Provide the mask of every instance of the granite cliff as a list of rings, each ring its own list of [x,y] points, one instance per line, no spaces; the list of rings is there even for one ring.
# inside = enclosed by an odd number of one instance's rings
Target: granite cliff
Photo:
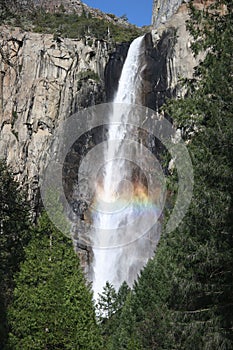
[[[105,98],[104,85],[104,68],[108,61],[109,51],[108,42],[93,40],[88,44],[86,39],[80,40],[62,39],[54,41],[53,36],[24,32],[17,28],[13,30],[3,26],[1,30],[0,65],[0,112],[1,134],[0,144],[1,154],[7,160],[23,187],[27,188],[34,207],[37,205],[37,200],[39,180],[39,174],[43,171],[46,152],[49,145],[49,140],[55,127],[63,120],[75,112],[82,108],[103,102]]]
[[[182,2],[188,2],[188,0],[184,1],[180,0],[154,0],[153,6],[152,19],[152,23],[153,27],[157,28],[158,27],[162,24],[166,23],[167,20],[173,15],[174,15],[180,6]]]

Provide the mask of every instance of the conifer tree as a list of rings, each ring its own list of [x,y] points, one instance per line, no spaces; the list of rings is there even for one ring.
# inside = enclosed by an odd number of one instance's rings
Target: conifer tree
[[[16,349],[40,350],[43,349],[74,349],[93,350],[101,348],[101,339],[98,327],[96,323],[94,308],[92,301],[92,294],[86,283],[71,241],[56,229],[49,220],[46,214],[43,213],[30,243],[26,249],[26,259],[21,265],[20,271],[16,279],[16,288],[14,292],[14,297],[13,304],[9,311],[9,321],[11,328],[11,332],[9,338],[9,348]]]
[[[102,321],[106,319],[110,319],[115,313],[117,310],[117,294],[112,284],[107,281],[105,287],[104,285],[103,291],[99,296],[98,302],[96,306],[98,317],[100,321]]]
[[[123,308],[130,293],[130,289],[126,282],[123,282],[117,293],[112,284],[107,281],[102,294],[99,294],[99,299],[96,308],[97,313],[103,337],[104,343],[104,347],[106,350],[121,349],[121,346],[119,342],[119,327],[121,323],[121,313]],[[125,335],[128,332],[121,329]],[[115,339],[113,335],[117,333],[117,338]],[[124,339],[123,343],[127,343],[127,339]],[[122,338],[121,336],[121,341],[124,337],[124,334]],[[125,325],[123,322],[123,328]],[[130,315],[128,313],[127,317]]]
[[[29,221],[29,206],[22,191],[19,190],[19,184],[15,181],[11,172],[3,159],[0,163],[0,337],[2,349],[7,339],[8,329],[6,318],[7,309],[11,302],[14,285],[14,274],[18,271],[20,262],[24,259],[24,248],[27,244],[30,236]]]

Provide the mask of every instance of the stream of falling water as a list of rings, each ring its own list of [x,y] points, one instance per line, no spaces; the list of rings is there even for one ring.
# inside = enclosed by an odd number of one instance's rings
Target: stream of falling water
[[[127,129],[125,125],[127,122],[127,113],[115,113],[113,106],[113,111],[109,117],[109,121],[108,140],[104,155],[106,160],[105,168],[103,172],[103,179],[98,191],[99,203],[103,202],[103,206],[99,205],[97,213],[94,218],[96,230],[94,235],[93,244],[94,263],[93,268],[94,275],[93,282],[94,299],[98,300],[98,294],[102,292],[107,280],[118,290],[121,284],[126,281],[131,287],[140,270],[146,263],[149,257],[153,254],[154,248],[147,239],[142,239],[134,241],[133,237],[136,232],[132,232],[132,226],[126,224],[130,222],[135,214],[136,206],[126,206],[129,200],[133,201],[132,185],[130,181],[132,170],[125,158],[124,147],[121,147],[121,142],[127,137]],[[139,101],[140,91],[140,64],[143,51],[142,47],[143,37],[139,37],[132,42],[125,62],[123,68],[116,95],[113,102],[118,104],[120,103],[132,105]],[[118,244],[118,235],[124,235],[125,242],[132,242],[129,244]],[[123,205],[124,210],[117,210]],[[122,226],[124,228],[119,231]]]

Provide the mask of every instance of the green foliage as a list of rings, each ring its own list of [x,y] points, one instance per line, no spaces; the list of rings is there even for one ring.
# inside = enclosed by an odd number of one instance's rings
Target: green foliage
[[[101,349],[101,339],[96,321],[90,288],[87,286],[71,241],[57,230],[48,219],[46,214],[43,214],[35,231],[32,239],[26,250],[26,259],[21,265],[20,271],[16,278],[16,288],[14,292],[14,300],[9,312],[9,321],[11,328],[9,339],[9,348],[16,349],[39,349],[37,350],[46,349]]]
[[[194,79],[189,84],[188,95],[186,99],[170,103],[168,110],[174,119],[176,124],[182,129],[184,138],[188,140],[194,128],[196,136],[191,138],[189,149],[192,155],[195,174],[195,184],[193,200],[189,212],[182,225],[168,239],[173,248],[170,253],[174,260],[174,264],[171,282],[171,294],[167,300],[174,325],[173,334],[176,340],[177,348],[194,349],[231,349],[233,340],[232,327],[233,302],[231,294],[233,277],[232,265],[233,251],[233,222],[232,218],[233,200],[233,178],[232,174],[233,158],[233,142],[232,87],[233,79],[232,52],[233,48],[232,9],[229,2],[220,1],[211,6],[211,11],[201,12],[193,9],[192,20],[189,27],[196,40],[193,45],[194,52],[198,53],[199,49],[208,49],[206,57],[197,69]],[[224,3],[228,6],[228,11],[221,15],[219,11],[215,11],[216,4],[221,7]]]
[[[120,19],[124,20],[122,21],[128,22],[128,18],[126,14],[122,14],[124,15],[120,16]]]
[[[102,294],[99,294],[99,298],[96,307],[99,320],[100,321],[106,321],[107,319],[111,319],[113,315],[120,312],[125,302],[130,291],[130,289],[126,282],[123,282],[123,283],[119,289],[118,293],[117,293],[112,284],[111,284],[107,281]]]
[[[71,225],[66,216],[64,212],[64,209],[60,201],[60,196],[56,188],[52,185],[51,187],[47,189],[46,193],[44,195],[44,204],[46,208],[46,209],[49,213],[49,216],[52,221],[56,223],[56,225],[60,230],[62,233],[69,237],[70,235],[71,229]]]
[[[11,125],[13,126],[15,122],[18,118],[18,115],[16,111],[12,111],[12,118]]]
[[[56,37],[82,38],[86,35],[102,40],[103,39],[109,39],[109,32],[113,41],[118,42],[131,41],[138,36],[142,32],[135,26],[125,28],[116,23],[110,22],[104,19],[96,18],[86,15],[85,10],[80,17],[78,14],[66,14],[61,6],[59,13],[49,13],[42,10],[42,9],[34,13],[29,13],[23,12],[19,14],[9,11],[5,14],[4,21],[9,21],[9,23],[19,26],[26,30],[30,29],[40,33],[48,33],[52,34]]]
[[[105,319],[109,319],[114,315],[117,310],[117,294],[113,286],[107,281],[102,293],[99,296],[97,307],[98,317],[101,322]]]
[[[126,349],[131,350],[142,350],[140,342],[135,331],[136,317],[133,311],[132,306],[132,294],[133,293],[129,292],[126,299],[124,303],[124,307],[120,309],[114,320],[112,320],[111,331],[106,342],[107,346],[105,347],[109,350],[119,349],[120,350]],[[108,327],[109,329],[109,324]]]
[[[130,289],[126,282],[124,281],[120,288],[119,289],[117,295],[117,311],[121,310],[125,303],[128,296],[130,292]]]
[[[14,274],[18,271],[20,262],[24,259],[24,248],[27,244],[30,236],[29,223],[29,207],[25,198],[25,195],[19,191],[19,184],[14,179],[12,174],[8,168],[5,162],[1,160],[0,163],[0,334],[1,344],[3,347],[7,338],[8,328],[6,317],[7,309],[11,303],[13,290],[15,285],[13,280]]]
[[[104,345],[104,349],[112,350],[115,349],[121,349],[119,342],[120,337],[115,338],[114,336],[121,323],[122,311],[128,297],[130,293],[130,290],[126,282],[124,282],[117,293],[112,285],[108,281],[103,289],[103,293],[99,295],[98,302],[96,306],[96,311],[101,330],[103,337]],[[126,340],[122,344],[128,341]],[[123,337],[124,337],[124,332]]]
[[[63,4],[62,3],[59,7],[59,13],[64,13],[65,12],[65,8]]]
[[[115,19],[117,19],[116,15],[111,13],[107,13],[107,15],[113,19],[117,20]]]
[[[98,81],[99,79],[99,77],[97,73],[89,69],[84,71],[83,71],[79,73],[79,76],[78,76],[80,80],[86,80],[90,79]]]
[[[101,81],[100,80],[100,79],[99,75],[95,72],[89,69],[88,70],[82,71],[78,74],[78,80],[79,78],[78,87],[79,89],[82,85],[82,81],[93,80],[97,82]]]

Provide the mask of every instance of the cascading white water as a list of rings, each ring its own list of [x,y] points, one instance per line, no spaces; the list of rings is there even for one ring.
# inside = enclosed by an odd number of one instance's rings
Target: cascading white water
[[[129,49],[127,57],[125,62],[123,68],[119,83],[118,89],[116,95],[114,99],[114,103],[135,103],[136,98],[137,94],[137,90],[138,86],[137,81],[140,77],[138,73],[140,60],[140,54],[142,54],[141,50],[142,42],[144,37],[142,36],[135,39],[132,43]]]
[[[122,72],[117,92],[113,102],[117,103],[134,104],[137,96],[138,88],[138,80],[140,80],[140,76],[138,73],[140,60],[141,48],[143,37],[142,36],[135,39],[130,46]],[[118,142],[109,142],[106,151],[106,159],[114,159],[114,157],[122,157],[122,160],[117,172],[115,171],[114,162],[109,160],[106,165],[104,180],[104,195],[107,202],[114,199],[114,192],[116,192],[115,188],[122,179],[122,172],[124,165],[124,154],[121,154],[120,148]],[[108,137],[108,141],[117,140],[123,140],[126,133],[125,123],[127,123],[127,115],[116,113],[113,111],[110,116],[110,124]],[[112,218],[107,217],[111,223]]]
[[[132,187],[129,180],[132,174],[129,164],[125,159],[124,148],[121,143],[127,137],[127,130],[126,126],[127,120],[128,107],[126,108],[127,112],[117,113],[113,106],[113,111],[109,117],[109,124],[108,139],[105,151],[105,168],[103,174],[103,179],[97,194],[99,203],[97,213],[94,218],[95,227],[98,227],[95,232],[93,242],[94,263],[93,268],[94,275],[93,282],[94,299],[98,300],[98,293],[101,293],[107,281],[113,284],[117,290],[125,280],[130,286],[136,278],[138,273],[152,254],[153,249],[147,239],[134,242],[132,238],[135,232],[131,232],[133,227],[127,225],[134,214],[135,207],[127,206],[128,197],[132,196]],[[135,104],[140,95],[140,66],[142,50],[143,37],[139,37],[132,42],[123,68],[117,92],[113,102],[131,105]],[[125,242],[129,242],[133,241],[133,243],[123,245],[118,243],[117,235],[124,235]],[[117,211],[119,204],[123,206],[125,210],[121,210]],[[123,230],[118,230],[124,225]]]

